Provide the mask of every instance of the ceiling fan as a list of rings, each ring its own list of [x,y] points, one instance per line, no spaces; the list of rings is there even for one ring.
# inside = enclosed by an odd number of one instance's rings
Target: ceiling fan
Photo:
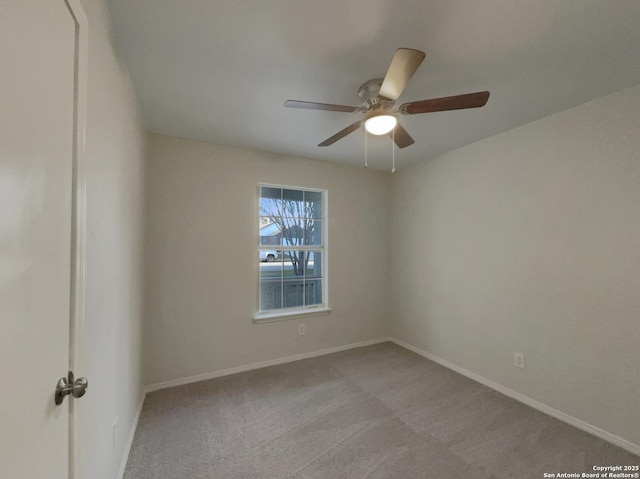
[[[286,100],[284,107],[354,113],[359,112],[364,113],[364,117],[348,126],[318,145],[320,147],[329,146],[360,128],[364,124],[366,131],[375,135],[382,135],[390,133],[398,148],[404,148],[416,142],[397,121],[398,114],[409,115],[432,112],[483,107],[487,103],[490,93],[486,91],[404,103],[395,111],[393,106],[424,59],[425,53],[414,49],[398,48],[395,53],[385,77],[369,80],[360,86],[358,94],[362,102],[361,107],[292,100]]]

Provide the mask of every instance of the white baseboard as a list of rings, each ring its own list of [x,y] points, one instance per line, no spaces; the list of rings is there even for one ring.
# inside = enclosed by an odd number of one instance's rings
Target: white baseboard
[[[132,425],[130,431],[125,448],[123,453],[123,457],[117,477],[121,479],[123,478],[128,460],[134,437],[141,414],[143,406],[146,396],[146,391],[143,390],[141,396],[135,417]]]
[[[374,339],[321,350],[264,361],[216,371],[205,373],[187,377],[153,384],[146,387],[145,392],[147,393],[159,390],[183,385],[216,378],[248,371],[320,356],[356,348],[367,346],[393,340],[387,336],[382,338]]]
[[[389,340],[402,347],[439,364],[498,392],[527,405],[537,410],[611,443],[639,456],[640,454],[640,445],[631,442],[623,438],[588,423],[515,391],[493,381],[440,358],[395,338],[389,338]]]

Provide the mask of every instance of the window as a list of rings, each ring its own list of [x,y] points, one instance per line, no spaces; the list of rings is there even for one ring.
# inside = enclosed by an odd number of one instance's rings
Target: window
[[[326,264],[327,260],[326,229],[326,191],[269,185],[259,185],[259,233],[257,258],[259,266],[259,302],[256,320],[327,312]]]

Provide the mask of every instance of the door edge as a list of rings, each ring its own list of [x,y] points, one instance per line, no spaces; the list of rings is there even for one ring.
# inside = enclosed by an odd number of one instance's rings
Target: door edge
[[[85,317],[84,313],[85,287],[86,206],[85,151],[87,108],[88,53],[88,19],[80,0],[64,0],[75,24],[74,99],[73,113],[72,206],[70,311],[69,336],[69,370],[84,376],[86,365],[84,347],[85,343]],[[82,401],[69,401],[69,448],[68,453],[69,479],[81,479],[85,477],[83,469],[82,455]]]

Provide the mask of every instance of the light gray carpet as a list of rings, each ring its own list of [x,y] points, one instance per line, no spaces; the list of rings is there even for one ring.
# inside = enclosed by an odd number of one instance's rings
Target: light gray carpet
[[[155,392],[147,396],[126,468],[125,479],[336,478],[436,478],[440,479],[543,478],[545,472],[590,473],[592,465],[639,464],[640,458],[506,397],[391,343],[376,345]]]

